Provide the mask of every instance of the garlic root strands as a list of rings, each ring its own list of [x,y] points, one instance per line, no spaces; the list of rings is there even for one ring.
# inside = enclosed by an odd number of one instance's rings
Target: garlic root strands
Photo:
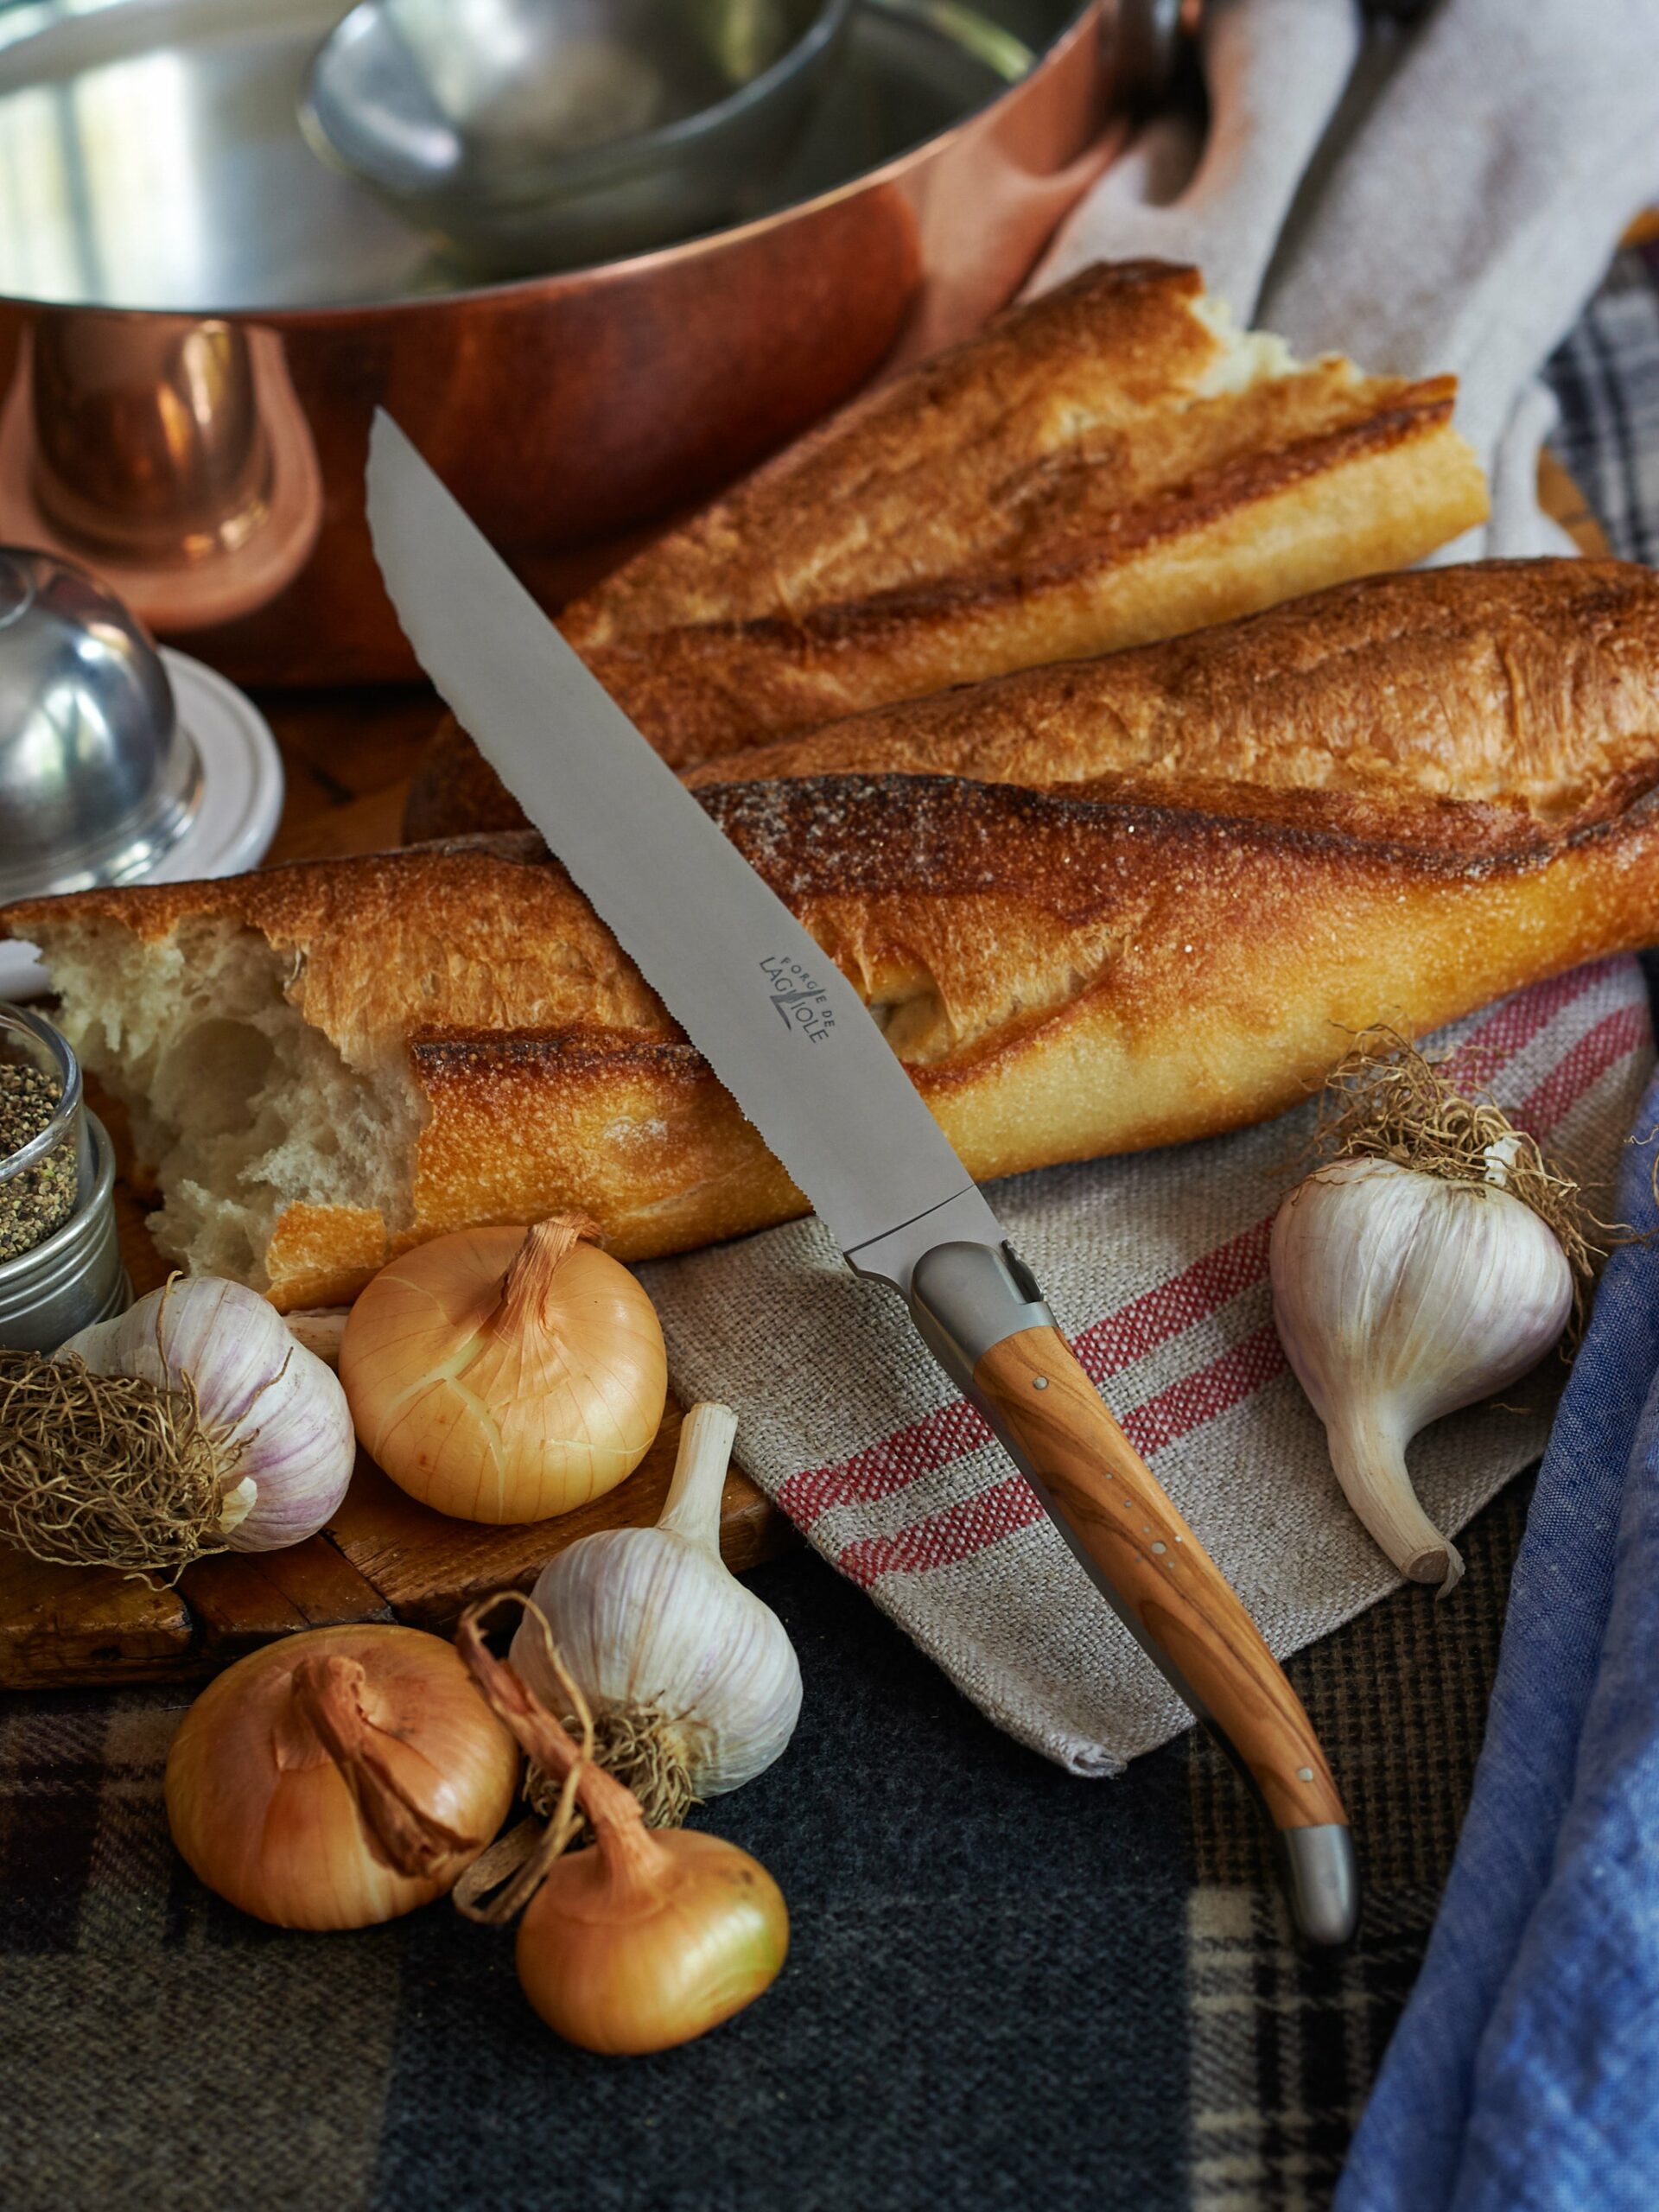
[[[1345,1496],[1373,1537],[1402,1573],[1448,1592],[1463,1573],[1460,1557],[1419,1504],[1405,1465],[1405,1446],[1428,1422],[1499,1390],[1530,1370],[1560,1338],[1573,1307],[1573,1273],[1557,1236],[1532,1209],[1502,1186],[1503,1161],[1494,1160],[1489,1182],[1459,1181],[1370,1155],[1341,1160],[1315,1171],[1286,1199],[1273,1224],[1269,1262],[1275,1324],[1290,1363],[1326,1428],[1334,1468]]]
[[[316,1533],[341,1503],[356,1458],[350,1414],[340,1382],[321,1360],[296,1343],[267,1301],[241,1285],[206,1278],[172,1281],[115,1319],[84,1328],[48,1359],[29,1354],[0,1355],[0,1531],[41,1560],[113,1567],[135,1573],[174,1575],[205,1550],[265,1551],[294,1544]]]
[[[233,1550],[257,1551],[284,1548],[316,1534],[341,1501],[353,1470],[355,1448],[349,1409],[339,1381],[323,1362],[292,1338],[282,1317],[258,1294],[232,1281],[203,1278],[172,1281],[112,1320],[91,1325],[69,1340],[56,1357],[79,1357],[94,1373],[132,1375],[172,1391],[188,1376],[203,1428],[221,1449],[229,1484],[216,1536]]]

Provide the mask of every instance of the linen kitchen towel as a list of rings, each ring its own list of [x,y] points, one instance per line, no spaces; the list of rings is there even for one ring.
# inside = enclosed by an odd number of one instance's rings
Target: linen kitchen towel
[[[1097,1593],[982,1422],[928,1357],[893,1294],[852,1275],[829,1233],[812,1219],[641,1270],[663,1321],[675,1387],[683,1398],[723,1397],[741,1410],[741,1461],[831,1563],[860,1584],[1002,1727],[1076,1771],[1107,1774],[1188,1726],[1192,1718]],[[1287,1367],[1271,1320],[1266,1262],[1269,1222],[1313,1122],[1312,1104],[1261,1128],[1196,1145],[1034,1173],[995,1185],[990,1195],[1014,1243],[1033,1268],[1085,1368],[1281,1656],[1360,1611],[1400,1583],[1339,1494],[1319,1424]],[[1529,988],[1447,1030],[1429,1049],[1452,1052],[1458,1079],[1483,1085],[1608,1200],[1653,1051],[1645,987],[1635,960],[1616,958]],[[1456,1415],[1427,1432],[1411,1455],[1420,1491],[1437,1523],[1453,1531],[1542,1449],[1563,1370],[1554,1362],[1497,1407]]]
[[[1281,334],[1301,355],[1340,350],[1376,372],[1459,375],[1458,423],[1487,467],[1494,499],[1491,522],[1438,554],[1437,560],[1571,550],[1536,501],[1537,455],[1555,420],[1555,404],[1536,372],[1582,312],[1629,219],[1659,197],[1659,4],[1644,0],[1439,0],[1408,28],[1376,21],[1363,41],[1355,0],[1210,0],[1202,37],[1211,116],[1207,134],[1179,117],[1152,123],[1066,221],[1033,282],[1040,290],[1098,257],[1146,254],[1195,261],[1239,317]]]

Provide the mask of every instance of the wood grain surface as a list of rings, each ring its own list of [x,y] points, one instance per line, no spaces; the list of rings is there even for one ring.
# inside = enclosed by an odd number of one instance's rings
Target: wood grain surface
[[[999,1428],[1038,1476],[1083,1550],[1105,1576],[1129,1624],[1165,1656],[1181,1677],[1182,1694],[1212,1721],[1260,1788],[1274,1824],[1281,1828],[1346,1822],[1346,1814],[1308,1717],[1246,1610],[1119,1427],[1057,1328],[1035,1326],[1004,1339],[982,1356],[973,1377]]]

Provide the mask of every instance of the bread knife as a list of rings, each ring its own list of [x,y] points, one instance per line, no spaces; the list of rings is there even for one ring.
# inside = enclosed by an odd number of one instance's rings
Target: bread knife
[[[1292,1916],[1305,1937],[1326,1945],[1347,1941],[1357,1921],[1358,1885],[1347,1816],[1306,1713],[1247,1611],[1115,1421],[1075,1358],[1034,1281],[854,988],[610,697],[384,410],[371,434],[366,500],[375,551],[391,599],[416,655],[463,728],[828,1226],[855,1272],[896,1292],[942,1369],[980,1409],[1098,1591],[1233,1761],[1274,1831]]]

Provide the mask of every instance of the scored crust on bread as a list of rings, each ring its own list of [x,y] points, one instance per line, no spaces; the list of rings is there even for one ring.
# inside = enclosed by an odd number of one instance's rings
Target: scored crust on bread
[[[1518,801],[1544,817],[1569,815],[1659,747],[1659,575],[1633,563],[1548,559],[1485,563],[1358,580],[1238,621],[1088,661],[1042,668],[885,708],[686,771],[690,785],[846,772],[944,773],[1043,788],[1112,772],[1233,779],[1282,787],[1330,787]],[[449,743],[429,759],[425,812],[465,833],[523,826],[523,817],[494,778],[481,785],[470,773],[476,750]]]
[[[691,785],[844,772],[938,772],[1035,786],[1071,784],[1112,772],[1216,778],[1277,787],[1387,791],[1520,804],[1544,821],[1578,815],[1631,769],[1643,776],[1659,745],[1659,575],[1636,563],[1571,558],[1487,562],[1349,582],[1236,622],[1094,660],[1029,671],[865,715],[697,767],[685,777]]]
[[[565,610],[561,626],[606,685],[673,764],[682,766],[856,710],[1022,667],[1122,647],[1230,618],[1341,578],[1406,565],[1486,516],[1485,483],[1472,452],[1450,427],[1456,380],[1368,376],[1338,355],[1301,363],[1273,335],[1236,332],[1193,269],[1140,260],[1094,267],[860,399]]]
[[[1109,652],[1230,619],[1332,582],[1408,564],[1486,517],[1485,484],[1474,454],[1451,426],[1455,380],[1369,375],[1337,355],[1299,363],[1276,337],[1235,330],[1195,269],[1138,260],[1096,266],[856,400],[564,610],[559,626],[660,752],[680,767],[870,708],[1047,662]],[[451,834],[478,825],[480,798],[513,821],[487,768],[452,734],[442,759],[449,812],[418,794],[410,835]]]
[[[1524,804],[1115,777],[1050,793],[941,777],[831,777],[712,786],[699,799],[851,979],[976,1179],[1218,1133],[1292,1104],[1371,1022],[1418,1035],[1515,987],[1659,934],[1659,745],[1617,797],[1545,824]],[[805,1210],[785,1173],[537,839],[524,836],[287,867],[220,882],[92,892],[6,909],[0,924],[41,944],[63,997],[60,1020],[87,1066],[132,1109],[134,1139],[166,1194],[156,1230],[168,1256],[255,1284],[284,1308],[346,1300],[397,1249],[447,1230],[576,1210],[594,1217],[620,1257],[642,1259],[760,1227]]]

